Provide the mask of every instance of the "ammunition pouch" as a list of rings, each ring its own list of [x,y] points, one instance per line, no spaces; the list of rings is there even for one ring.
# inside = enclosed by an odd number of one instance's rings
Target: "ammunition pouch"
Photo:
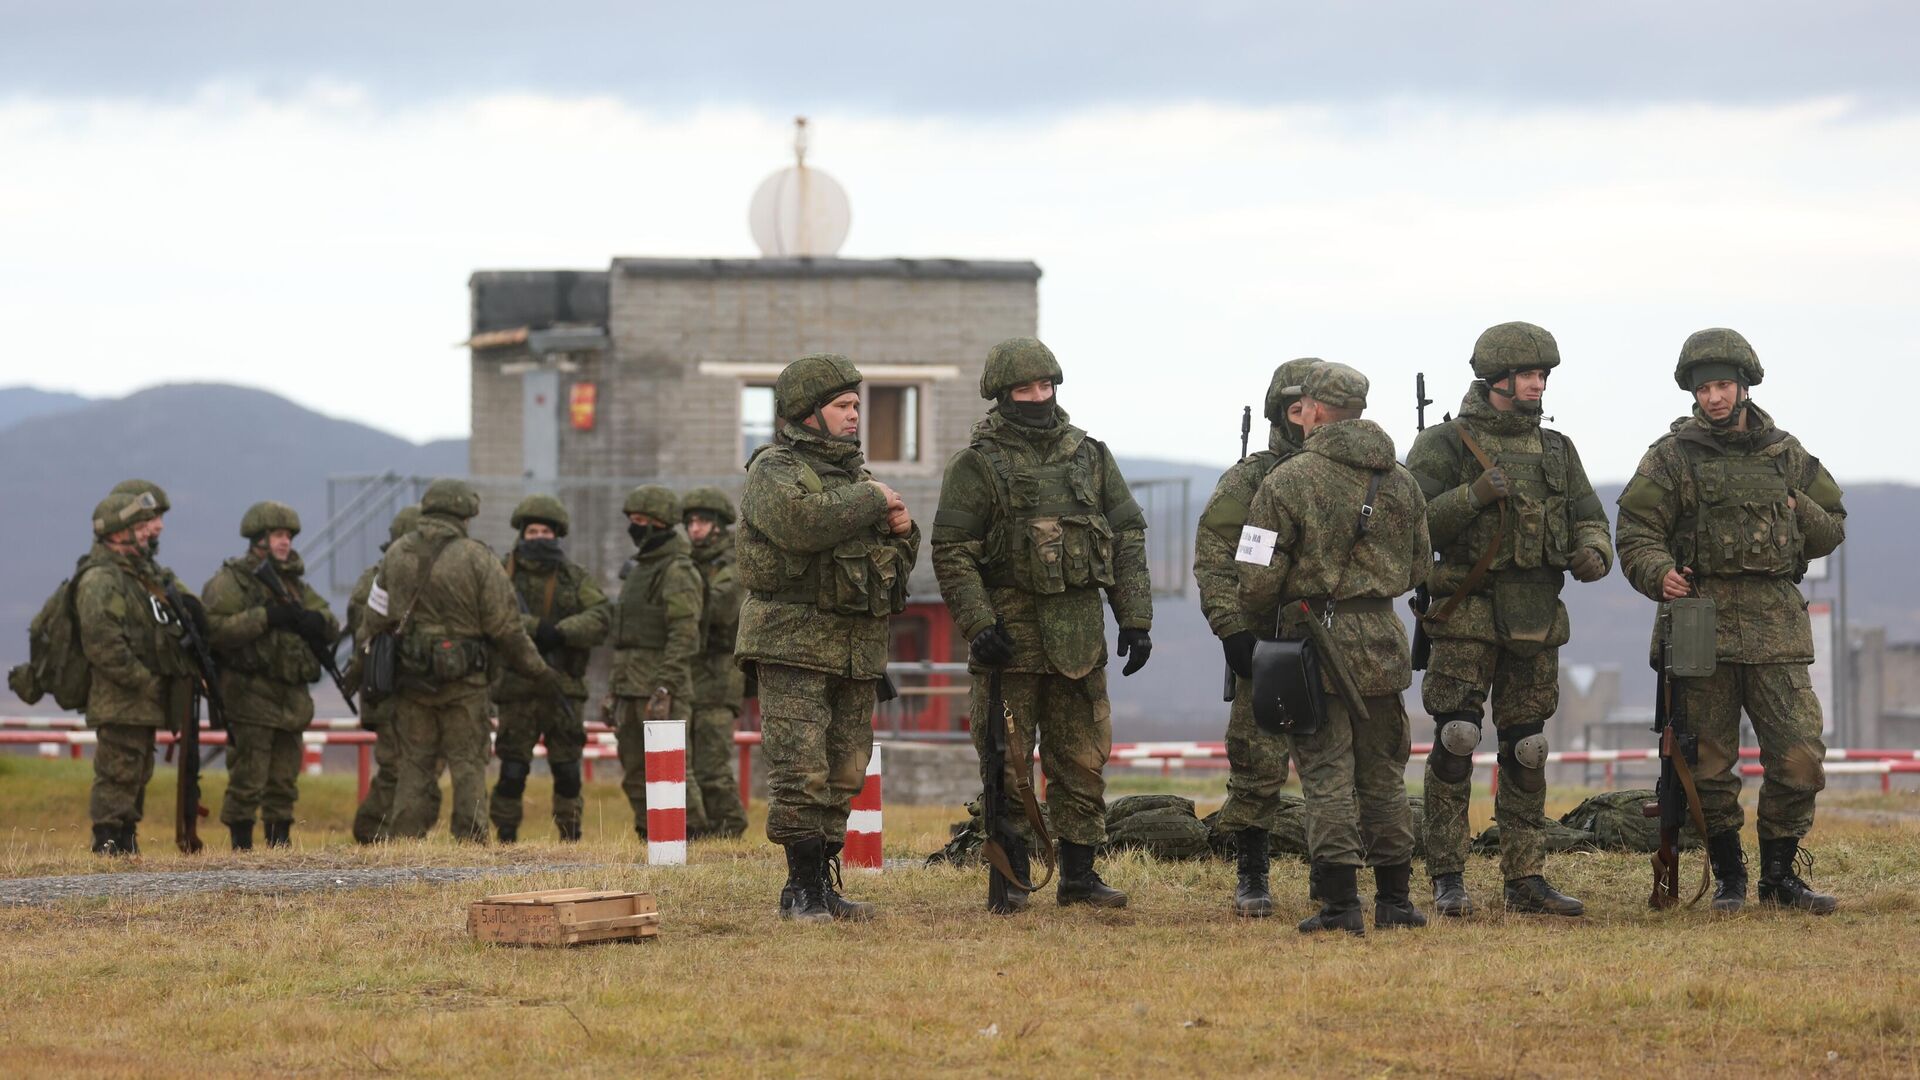
[[[477,675],[484,678],[490,673],[491,650],[482,639],[456,638],[417,632],[408,634],[400,639],[398,651],[398,672],[401,687],[430,692]]]
[[[1524,571],[1509,570],[1493,573],[1491,585],[1493,625],[1496,638],[1507,652],[1518,657],[1532,657],[1549,648],[1556,648],[1570,640],[1570,623],[1559,596],[1564,584],[1564,571],[1556,568]]]
[[[1450,784],[1464,782],[1471,776],[1473,755],[1481,737],[1482,716],[1478,711],[1461,710],[1435,715],[1436,736],[1427,762],[1438,779]]]
[[[1251,701],[1254,719],[1261,729],[1270,733],[1294,736],[1316,734],[1326,714],[1326,696],[1319,658],[1309,640],[1262,640],[1255,643],[1252,662]]]

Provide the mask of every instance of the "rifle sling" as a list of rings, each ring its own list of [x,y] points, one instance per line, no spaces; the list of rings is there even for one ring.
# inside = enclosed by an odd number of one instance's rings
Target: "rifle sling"
[[[1031,748],[1024,753],[1020,768],[1009,768],[1006,757],[1011,751],[1015,729],[1013,714],[1002,699],[1001,710],[1006,752],[1003,756],[1003,775],[1010,773],[1025,816],[1040,845],[1039,853],[1048,873],[1037,883],[1026,882],[1014,872],[1004,851],[996,838],[989,834],[982,849],[983,856],[994,870],[1016,887],[1030,893],[1044,887],[1053,879],[1056,869],[1055,847],[1031,785]]]
[[[1687,799],[1691,820],[1704,844],[1709,836],[1691,766],[1687,761],[1685,753],[1680,751],[1676,737],[1675,742],[1675,752],[1672,756],[1676,775],[1680,780]],[[1694,906],[1705,894],[1711,883],[1711,872],[1710,859],[1703,856],[1701,882],[1695,895],[1688,902],[1689,907]]]
[[[1503,543],[1507,530],[1506,498],[1496,499],[1498,526],[1495,538],[1481,554],[1463,582],[1437,611],[1422,618],[1432,623],[1444,623],[1461,602],[1478,588],[1487,574]],[[1494,463],[1473,437],[1463,422],[1457,430],[1464,446],[1470,451],[1484,470],[1494,469]]]

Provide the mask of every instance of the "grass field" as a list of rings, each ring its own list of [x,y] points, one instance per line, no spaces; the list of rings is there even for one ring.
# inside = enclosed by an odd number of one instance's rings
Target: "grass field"
[[[8,951],[0,988],[0,1075],[537,1075],[564,1070],[585,1075],[1164,1075],[1305,1073],[1338,1075],[1577,1076],[1641,1073],[1916,1075],[1920,1059],[1920,798],[1865,796],[1879,816],[1826,815],[1813,837],[1816,883],[1842,896],[1842,912],[1826,920],[1758,910],[1730,919],[1646,911],[1647,865],[1638,855],[1556,855],[1549,873],[1590,907],[1586,920],[1546,921],[1488,914],[1419,931],[1305,939],[1291,925],[1308,912],[1303,866],[1275,865],[1276,919],[1242,922],[1227,911],[1233,871],[1226,863],[1155,864],[1129,855],[1105,863],[1106,876],[1134,897],[1125,911],[1060,910],[1049,901],[1014,919],[982,911],[983,875],[946,869],[848,873],[848,893],[881,904],[884,917],[870,925],[788,926],[772,910],[785,866],[763,839],[695,844],[688,868],[645,869],[616,787],[591,786],[585,844],[476,849],[443,838],[362,850],[347,841],[351,777],[305,779],[294,851],[182,858],[170,846],[171,770],[155,780],[139,869],[583,863],[578,871],[521,872],[480,882],[277,895],[129,896],[0,910]],[[569,885],[649,889],[660,898],[663,934],[654,942],[545,952],[474,946],[464,934],[465,903],[485,893]],[[85,765],[0,757],[0,874],[11,877],[135,868],[85,854]],[[891,807],[886,812],[888,857],[920,856],[945,840],[951,809]],[[1495,863],[1476,858],[1467,877],[1483,909],[1496,895]],[[547,837],[543,777],[534,784],[525,833]],[[1184,784],[1218,800],[1217,779]],[[217,806],[219,777],[209,772],[208,801]],[[1555,792],[1554,813],[1579,796]]]

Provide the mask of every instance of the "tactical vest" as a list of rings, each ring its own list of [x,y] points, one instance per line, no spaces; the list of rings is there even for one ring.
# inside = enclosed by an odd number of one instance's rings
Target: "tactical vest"
[[[717,612],[714,599],[716,592],[733,587],[736,577],[734,556],[729,552],[707,562],[695,564],[701,571],[705,590],[703,598],[701,639],[704,653],[711,655],[734,652],[738,626],[738,608],[736,604],[730,612]]]
[[[505,558],[504,567],[525,612],[541,622],[558,623],[580,612],[577,574],[565,563],[554,564],[551,571],[543,574],[529,567],[521,567],[511,551]],[[556,669],[576,678],[584,677],[589,663],[589,651],[562,646],[546,657]]]
[[[1486,446],[1500,437],[1476,439],[1508,477],[1510,491],[1506,500],[1507,535],[1500,538],[1500,550],[1489,569],[1562,571],[1571,560],[1574,531],[1571,501],[1569,497],[1569,450],[1563,434],[1542,427],[1538,432],[1541,444],[1540,452],[1519,452]],[[1477,557],[1484,544],[1493,540],[1494,524],[1476,524],[1471,533],[1468,562]],[[1464,466],[1478,467],[1478,462],[1462,443],[1461,460]],[[1498,512],[1489,507],[1481,513],[1479,521],[1498,522]]]
[[[814,605],[821,611],[843,615],[889,616],[905,610],[909,567],[903,565],[899,553],[880,526],[819,552],[797,552],[781,549],[747,521],[736,538],[737,570],[740,582],[757,600]],[[800,483],[808,494],[819,494],[826,489],[820,477],[797,453],[793,458],[800,467]]]
[[[1677,562],[1707,576],[1756,575],[1790,577],[1804,572],[1804,541],[1795,512],[1789,505],[1791,493],[1784,454],[1716,454],[1707,448],[1683,439],[1679,447],[1693,474],[1696,500],[1681,516],[1675,530],[1680,549]]]
[[[637,560],[629,564],[615,614],[613,642],[616,649],[663,649],[668,639],[668,615],[666,606],[659,593],[667,569],[672,562],[671,557],[661,556],[644,563]]]
[[[300,685],[316,682],[321,674],[321,668],[312,651],[298,634],[291,630],[270,629],[238,649],[215,649],[221,667],[247,675],[268,678],[277,682]],[[230,575],[244,592],[250,606],[267,606],[280,602],[255,575],[245,558],[228,559],[223,565],[223,572]],[[304,588],[298,579],[282,576],[294,597],[304,597]]]
[[[1060,594],[1071,588],[1107,587],[1115,583],[1114,532],[1101,506],[1094,479],[1098,463],[1097,443],[1085,437],[1066,460],[1052,463],[1013,462],[997,443],[983,438],[972,445],[989,463],[999,484],[998,496],[1005,511],[998,542],[989,543],[990,562],[982,574],[988,587],[1013,587],[1036,595]]]

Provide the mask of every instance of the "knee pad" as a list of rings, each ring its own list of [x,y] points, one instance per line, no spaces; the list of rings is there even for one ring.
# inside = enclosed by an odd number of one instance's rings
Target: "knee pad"
[[[1513,727],[1501,733],[1500,763],[1519,787],[1530,794],[1544,790],[1545,784],[1544,770],[1549,752],[1549,742],[1543,732],[1544,724],[1535,723]]]
[[[550,769],[553,775],[554,795],[558,798],[572,799],[580,796],[582,788],[582,772],[580,762],[550,763]]]
[[[523,795],[526,783],[531,771],[531,762],[503,760],[501,765],[500,776],[495,789],[496,793],[512,798],[518,798]]]
[[[1459,783],[1469,779],[1472,769],[1472,757],[1481,737],[1481,714],[1475,711],[1460,710],[1435,715],[1436,735],[1428,761],[1438,779],[1448,783]]]

